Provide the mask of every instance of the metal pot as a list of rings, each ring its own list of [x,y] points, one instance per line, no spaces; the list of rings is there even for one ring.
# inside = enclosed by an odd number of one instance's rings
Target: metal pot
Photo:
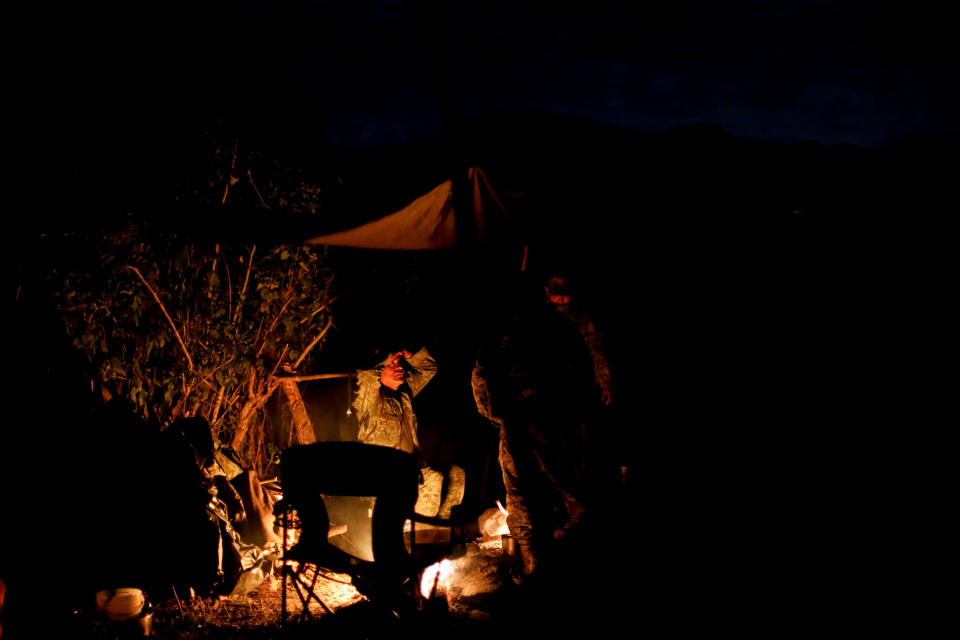
[[[501,536],[502,552],[501,550],[502,555],[512,558],[516,558],[518,553],[516,541],[510,534],[502,534]]]

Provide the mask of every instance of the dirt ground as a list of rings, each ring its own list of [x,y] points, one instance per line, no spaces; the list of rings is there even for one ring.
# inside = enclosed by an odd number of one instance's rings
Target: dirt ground
[[[287,601],[290,615],[286,627],[280,624],[282,595],[278,578],[269,576],[247,595],[234,597],[170,598],[160,601],[152,596],[151,634],[153,638],[187,640],[291,638],[327,636],[338,640],[413,637],[423,640],[451,636],[461,640],[522,637],[528,640],[551,635],[568,638],[573,626],[587,619],[603,619],[605,629],[622,620],[630,626],[655,607],[658,590],[639,595],[637,585],[652,582],[644,573],[652,556],[640,552],[636,528],[624,522],[623,497],[611,493],[606,506],[602,504],[581,522],[581,532],[553,548],[545,547],[537,577],[518,584],[514,579],[511,562],[498,548],[469,543],[466,555],[454,561],[453,572],[440,583],[438,595],[396,615],[359,594],[343,575],[317,580],[316,590],[335,614],[326,614],[316,602],[310,607],[311,619],[298,621],[302,606],[292,586],[288,586]],[[90,606],[74,611],[63,632],[53,637],[100,640],[143,637],[143,629],[135,623],[116,623],[105,620],[91,601]],[[19,627],[27,636],[10,634],[9,639],[50,636],[46,629],[57,620],[37,619]]]
[[[287,581],[287,624],[282,625],[282,595],[280,578],[270,575],[248,595],[170,599],[152,604],[152,614],[147,622],[109,622],[95,611],[77,611],[73,625],[77,637],[99,640],[110,640],[142,636],[147,626],[152,637],[161,639],[196,640],[263,638],[298,638],[335,629],[338,637],[382,637],[412,630],[431,635],[428,630],[441,632],[476,626],[489,620],[499,592],[516,585],[512,579],[510,559],[502,556],[499,546],[470,544],[467,555],[453,561],[453,573],[438,580],[434,596],[423,600],[401,615],[379,609],[351,585],[349,576],[341,574],[320,574],[313,590],[335,614],[328,613],[315,600],[309,603],[309,616],[302,617],[303,606],[294,586]],[[313,579],[313,572],[308,568],[307,579]]]

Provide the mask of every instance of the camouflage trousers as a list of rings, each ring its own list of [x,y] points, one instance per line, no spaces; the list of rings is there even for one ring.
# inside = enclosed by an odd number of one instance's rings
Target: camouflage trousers
[[[522,543],[534,541],[534,521],[542,520],[550,504],[558,497],[566,513],[564,522],[554,523],[559,528],[568,528],[576,524],[585,510],[581,502],[582,489],[581,442],[582,425],[556,420],[545,426],[543,417],[536,420],[517,416],[512,420],[506,419],[500,430],[499,457],[506,493],[507,524],[513,538]],[[549,490],[554,496],[546,495]]]
[[[421,482],[418,489],[418,498],[414,509],[416,513],[429,517],[449,518],[452,507],[459,505],[463,500],[465,488],[465,474],[463,469],[457,465],[450,465],[449,470],[445,474],[438,470],[430,467],[424,467],[421,471]]]

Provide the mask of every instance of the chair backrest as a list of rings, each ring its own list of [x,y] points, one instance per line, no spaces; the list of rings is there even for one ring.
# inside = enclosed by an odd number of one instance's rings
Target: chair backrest
[[[281,484],[285,501],[298,511],[322,509],[328,518],[314,518],[318,524],[327,519],[331,525],[347,525],[347,533],[332,537],[329,542],[352,557],[383,566],[405,563],[409,558],[404,542],[403,525],[412,513],[416,501],[419,481],[419,465],[416,456],[390,448],[353,442],[324,442],[290,447],[281,455]],[[304,533],[308,526],[304,518]]]

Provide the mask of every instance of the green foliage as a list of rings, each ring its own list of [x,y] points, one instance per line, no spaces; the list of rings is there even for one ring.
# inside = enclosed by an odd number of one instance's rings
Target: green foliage
[[[248,465],[262,470],[277,456],[268,439],[266,403],[278,384],[276,377],[296,367],[298,373],[309,372],[311,361],[319,352],[331,320],[327,304],[332,275],[324,265],[323,250],[314,247],[198,243],[196,237],[157,230],[177,225],[155,218],[92,237],[68,236],[58,239],[48,274],[58,308],[75,347],[90,361],[90,378],[101,383],[106,395],[126,397],[146,419],[162,426],[181,416],[201,415],[209,419],[221,442],[244,446],[249,451],[238,451]],[[170,187],[178,200],[191,206],[180,209],[211,217],[196,221],[203,237],[238,237],[229,227],[217,234],[212,225],[231,225],[230,211],[262,211],[264,224],[280,224],[273,215],[287,221],[321,212],[322,180],[277,161],[254,143],[240,140],[220,121],[200,138],[191,158],[185,157]],[[155,198],[162,203],[169,191],[163,190]],[[247,228],[242,237],[257,237]]]
[[[89,359],[92,373],[111,394],[127,397],[144,417],[163,425],[182,415],[202,415],[211,421],[222,442],[229,442],[242,420],[263,420],[263,404],[251,400],[272,392],[270,374],[282,374],[281,365],[295,363],[331,320],[327,304],[332,274],[324,268],[322,250],[309,246],[283,246],[271,248],[193,244],[178,236],[152,233],[147,228],[131,226],[123,232],[109,235],[96,241],[92,264],[75,263],[52,271],[58,306],[74,344]],[[320,349],[321,339],[300,366],[302,372]]]

